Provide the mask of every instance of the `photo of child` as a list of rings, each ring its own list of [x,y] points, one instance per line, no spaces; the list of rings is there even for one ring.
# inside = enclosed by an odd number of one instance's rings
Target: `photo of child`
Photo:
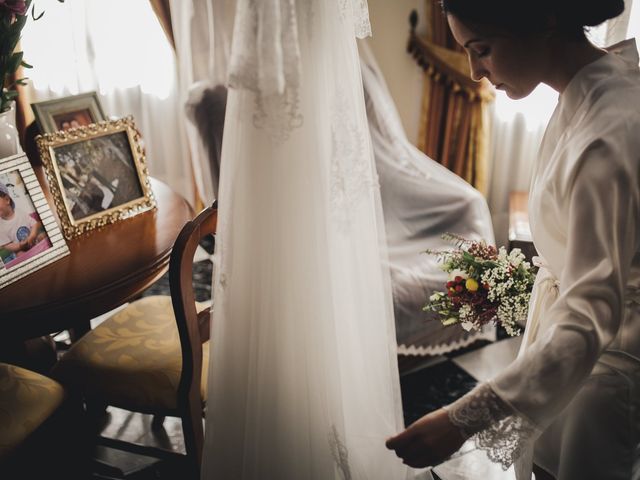
[[[9,269],[40,253],[49,249],[52,245],[33,204],[27,192],[18,170],[6,173],[0,174],[0,259],[4,265],[4,268]]]

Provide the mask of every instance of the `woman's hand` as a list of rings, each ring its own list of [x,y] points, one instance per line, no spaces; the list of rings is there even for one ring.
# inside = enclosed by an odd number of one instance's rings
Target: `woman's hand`
[[[386,441],[387,448],[395,451],[396,455],[402,459],[405,464],[415,468],[420,468],[439,464],[460,448],[465,441],[465,439],[458,428],[450,421],[447,411],[441,408],[424,416],[412,424],[404,431]]]

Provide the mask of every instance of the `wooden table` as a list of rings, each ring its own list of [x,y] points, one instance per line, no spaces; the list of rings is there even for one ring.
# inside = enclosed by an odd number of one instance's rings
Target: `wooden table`
[[[150,179],[157,202],[157,209],[136,216],[67,241],[71,254],[0,290],[0,343],[6,345],[14,342],[73,328],[85,330],[90,319],[111,310],[137,296],[167,271],[172,246],[183,225],[194,216],[193,210],[183,197],[174,192],[165,184],[155,179]],[[42,178],[42,172],[36,169],[46,195],[50,197]]]

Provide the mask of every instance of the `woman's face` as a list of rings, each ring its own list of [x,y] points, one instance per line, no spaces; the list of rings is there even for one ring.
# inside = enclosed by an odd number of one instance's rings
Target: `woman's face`
[[[463,47],[468,55],[472,79],[478,81],[486,77],[497,89],[504,90],[509,97],[513,99],[523,98],[530,94],[542,80],[542,73],[544,69],[544,46],[540,37],[532,36],[522,38],[498,32],[489,32],[479,28],[474,30],[463,23],[456,16],[447,15],[449,25],[456,41]]]

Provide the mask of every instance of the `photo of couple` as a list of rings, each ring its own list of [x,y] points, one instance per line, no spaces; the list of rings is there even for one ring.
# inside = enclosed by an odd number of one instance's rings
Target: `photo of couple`
[[[68,112],[56,114],[53,115],[53,119],[58,130],[66,131],[72,128],[76,128],[89,125],[97,121],[92,117],[91,112],[87,107],[86,109],[76,110]]]
[[[61,146],[55,149],[62,187],[69,210],[74,220],[84,219],[140,198],[143,194],[126,132],[110,134],[84,141]]]

